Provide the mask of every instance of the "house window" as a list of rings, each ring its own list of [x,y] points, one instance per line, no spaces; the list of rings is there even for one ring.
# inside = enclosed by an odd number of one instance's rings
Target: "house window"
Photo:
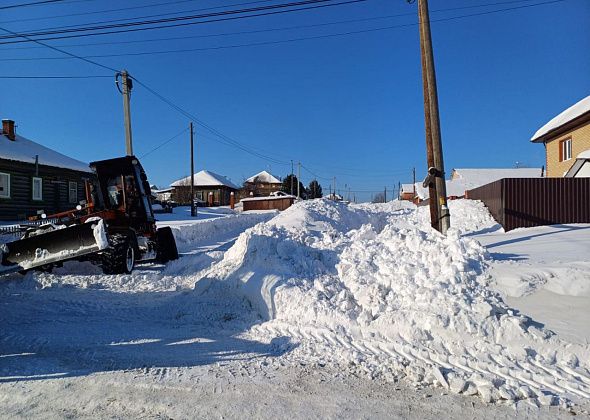
[[[32,199],[35,200],[42,200],[42,178],[37,177],[33,177],[32,182]]]
[[[10,174],[2,173],[0,173],[0,198],[10,198]]]
[[[572,143],[571,139],[567,139],[560,142],[560,161],[566,161],[571,159],[572,157]]]
[[[69,203],[77,203],[78,199],[78,186],[77,182],[70,181],[68,185],[69,189],[68,187],[69,195],[68,193],[69,199]]]

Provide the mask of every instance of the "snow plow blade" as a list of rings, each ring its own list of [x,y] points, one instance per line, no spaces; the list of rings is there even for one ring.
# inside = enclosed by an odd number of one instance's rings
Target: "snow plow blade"
[[[17,271],[26,270],[76,258],[105,249],[108,245],[103,220],[71,226],[66,228],[50,230],[44,233],[40,233],[12,242],[0,246],[0,254],[2,258],[0,268],[0,274]]]

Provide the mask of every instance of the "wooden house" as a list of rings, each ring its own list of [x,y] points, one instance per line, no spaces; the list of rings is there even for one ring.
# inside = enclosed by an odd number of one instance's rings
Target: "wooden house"
[[[45,213],[49,215],[74,208],[80,201],[85,199],[85,181],[95,177],[87,164],[64,155],[56,151],[16,134],[14,120],[2,120],[2,132],[0,136],[0,220],[8,220],[13,221],[22,220],[40,213]]]
[[[194,175],[194,195],[193,199],[202,205],[217,206],[223,206],[230,205],[230,198],[232,193],[236,194],[239,188],[228,179],[223,176],[207,170],[202,170]],[[172,190],[171,194],[172,200],[179,204],[188,205],[191,203],[190,191],[191,185],[191,180],[189,175],[172,183],[171,186]]]
[[[586,177],[590,175],[590,169],[580,170],[590,159],[590,117],[590,97],[589,95],[553,118],[537,131],[531,139],[532,142],[544,144],[546,156],[547,177]]]
[[[274,192],[281,191],[282,181],[273,175],[266,171],[262,171],[245,180],[242,195],[245,197],[253,196],[258,197],[270,196]]]

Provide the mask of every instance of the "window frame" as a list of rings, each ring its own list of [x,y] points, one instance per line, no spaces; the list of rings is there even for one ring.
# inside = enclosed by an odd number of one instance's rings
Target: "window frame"
[[[42,201],[43,199],[43,179],[40,177],[32,177],[32,192],[31,190],[32,196],[32,200],[35,201]],[[35,182],[39,180],[39,195],[37,198],[35,195]]]
[[[572,159],[572,141],[571,137],[560,141],[559,146],[560,147],[559,154],[560,158],[560,162],[564,162]]]
[[[68,202],[71,204],[76,204],[78,201],[78,182],[74,181],[68,181]],[[76,195],[72,196],[72,192],[74,192],[75,190],[75,194]]]
[[[3,175],[7,177],[7,192],[5,193],[4,194],[1,190],[0,193],[0,199],[10,199],[11,197],[11,174],[2,172],[0,172],[0,175]]]

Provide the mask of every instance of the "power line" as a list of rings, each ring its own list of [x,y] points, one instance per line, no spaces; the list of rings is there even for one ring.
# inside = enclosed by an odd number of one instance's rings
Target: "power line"
[[[13,20],[9,21],[4,21],[0,22],[1,23],[12,23],[29,21],[33,21],[53,19],[57,19],[67,17],[83,16],[87,15],[108,13],[115,12],[154,7],[198,1],[199,0],[175,0],[177,1],[172,1],[160,3],[155,3],[146,5],[126,7],[122,8],[101,10],[97,11],[83,12],[41,17],[18,19]]]
[[[230,49],[281,44],[309,40],[323,39],[346,36],[408,27],[417,26],[418,23],[403,24],[344,32],[304,37],[300,37],[281,40],[269,41],[265,41],[209,47],[179,49],[173,50],[169,49],[157,51],[146,51],[130,53],[106,54],[89,55],[85,58],[129,57],[133,56],[156,55],[180,53]],[[518,9],[564,2],[565,0],[553,0],[545,2],[522,6],[472,14],[463,15],[433,20],[430,22],[443,22],[476,16],[515,10]],[[0,61],[23,61],[46,60],[58,60],[69,59],[65,57],[26,57],[22,58],[0,58]]]
[[[141,156],[139,157],[142,159],[167,144],[174,140],[183,134],[187,131],[188,131],[188,128],[185,128],[177,134],[161,143],[157,146],[145,153]]]
[[[82,24],[65,25],[61,26],[37,29],[36,31],[47,30],[53,30],[82,27],[85,25],[95,25],[120,22],[126,22],[131,23],[136,20],[158,17],[160,18],[166,16],[180,15],[184,13],[192,13],[212,10],[225,9],[231,7],[242,6],[254,4],[267,3],[274,1],[275,0],[256,0],[258,1],[253,1],[223,5],[219,6],[202,8],[189,10],[147,15],[114,19],[92,22],[86,22]],[[171,2],[175,4],[179,2]],[[520,0],[525,1],[527,0]]]
[[[214,22],[240,19],[306,10],[339,5],[363,2],[369,0],[349,0],[338,3],[318,4],[335,1],[333,0],[301,0],[301,1],[233,10],[228,10],[220,12],[182,16],[171,18],[155,19],[136,22],[131,22],[107,25],[73,28],[69,29],[40,31],[24,33],[24,35],[32,37],[37,37],[45,35],[51,35],[81,32],[98,31],[113,29],[117,30],[90,34],[93,36],[98,35],[132,32],[192,25]],[[220,16],[223,18],[204,21],[188,22],[197,19],[201,19]],[[166,25],[137,28],[137,26],[165,24],[173,22],[171,25]],[[14,36],[0,36],[0,39],[9,39],[14,38]],[[294,7],[302,6],[315,5],[296,9]],[[136,27],[130,29],[117,29],[118,28]],[[264,12],[268,10],[273,10],[273,12]],[[288,10],[275,10],[286,8]],[[248,15],[245,13],[253,13]]]
[[[217,141],[234,147],[259,158],[278,164],[287,164],[287,163],[258,152],[248,147],[220,132],[200,119],[157,92],[141,81],[134,77],[132,77],[133,81],[143,87],[159,99],[184,116],[198,124],[219,138]]]
[[[23,7],[34,6],[44,4],[62,2],[65,0],[42,0],[44,1],[39,1],[19,4],[6,6],[0,6],[0,10],[9,9],[19,8]]]
[[[39,41],[28,38],[26,35],[22,35],[4,28],[0,27],[0,30],[14,35],[19,36],[46,47],[56,51],[67,55],[73,58],[76,58],[99,67],[112,71],[117,72],[117,70],[113,68],[103,65],[97,62],[84,57],[79,56],[69,52]]]
[[[112,78],[112,76],[100,75],[75,76],[18,76],[6,76],[0,75],[0,79],[82,79],[105,78]]]

